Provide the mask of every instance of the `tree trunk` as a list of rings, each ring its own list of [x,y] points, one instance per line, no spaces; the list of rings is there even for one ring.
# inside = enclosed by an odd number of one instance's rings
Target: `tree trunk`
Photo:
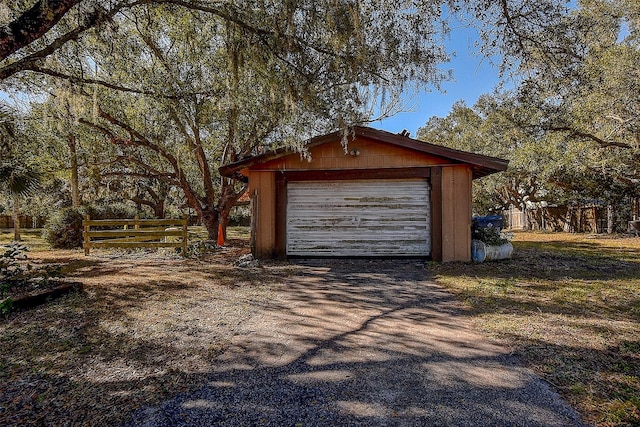
[[[569,233],[567,232],[571,232],[572,211],[571,207],[567,205],[567,210],[565,214],[565,218],[564,229],[563,231]]]
[[[24,47],[41,37],[46,33],[76,4],[81,0],[59,0],[54,2],[50,2],[43,0],[39,0],[31,8],[25,11],[13,21],[0,27],[0,61],[6,58],[11,54]]]
[[[171,186],[162,181],[158,181],[158,191],[156,192],[151,191],[150,194],[155,194],[155,199],[156,205],[154,208],[154,212],[157,218],[162,219],[165,217],[165,202],[169,195],[171,188]]]
[[[608,204],[607,207],[607,233],[612,235],[615,231],[615,206],[612,204]]]
[[[584,232],[583,219],[583,217],[584,209],[579,205],[576,212],[577,212],[577,220],[576,233],[580,233]]]
[[[217,242],[218,235],[219,217],[218,212],[212,209],[210,210],[200,210],[200,218],[203,225],[207,231],[207,237],[209,241]]]
[[[231,207],[221,210],[220,214],[220,218],[219,220],[224,239],[226,240],[227,238],[227,229],[229,221],[229,215]]]
[[[154,208],[154,214],[156,218],[160,219],[164,219],[165,215],[164,200],[160,200],[155,203]]]
[[[68,140],[69,153],[70,157],[71,171],[71,179],[70,181],[72,197],[72,206],[77,209],[81,204],[79,193],[78,161],[77,159],[76,140],[75,135],[69,135]]]
[[[21,241],[20,218],[20,209],[18,196],[13,196],[13,213],[14,235],[14,241]]]
[[[240,196],[239,194],[233,191],[231,185],[223,190],[223,194],[220,202],[218,212],[219,218],[219,222],[224,239],[228,238],[227,237],[227,228],[229,220],[229,216],[232,208],[236,205],[237,201]],[[242,194],[243,192],[239,193]]]

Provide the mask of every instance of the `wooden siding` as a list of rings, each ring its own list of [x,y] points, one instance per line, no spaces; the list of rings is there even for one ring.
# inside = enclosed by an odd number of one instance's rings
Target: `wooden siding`
[[[354,141],[349,141],[349,150],[358,149],[358,156],[347,154],[337,139],[312,147],[310,151],[312,160],[303,159],[299,154],[292,154],[255,164],[244,170],[249,178],[250,190],[253,199],[254,217],[252,248],[254,255],[259,258],[272,258],[283,257],[297,251],[289,243],[293,244],[289,221],[290,214],[297,215],[288,194],[288,186],[312,182],[322,182],[321,196],[330,194],[325,185],[337,181],[351,185],[360,180],[401,181],[413,181],[417,179],[430,183],[429,205],[431,209],[428,223],[430,239],[426,239],[427,251],[436,261],[470,261],[471,223],[471,181],[473,174],[472,166],[407,148],[375,141],[361,136]],[[334,255],[339,256],[365,256],[356,249]],[[397,249],[387,245],[388,250],[377,255],[393,255]],[[326,225],[329,234],[343,235],[342,231],[337,232]],[[322,246],[322,240],[327,236],[319,235],[317,242]],[[354,242],[364,239],[353,238]]]
[[[355,126],[350,131],[347,141],[350,147],[345,151],[338,142],[342,140],[343,134],[337,131],[329,134],[315,137],[306,142],[306,148],[313,153],[319,146],[336,145],[337,151],[331,154],[348,155],[354,148],[361,152],[363,147],[357,145],[371,142],[403,150],[408,153],[408,157],[414,157],[419,154],[424,154],[441,160],[446,159],[445,164],[462,164],[469,165],[472,169],[473,179],[478,178],[507,169],[508,161],[501,159],[448,148],[438,145],[431,144],[404,136],[370,128]],[[223,166],[219,170],[222,175],[239,178],[238,172],[248,177],[249,169],[259,170],[261,166],[265,165],[288,156],[299,157],[295,155],[293,150],[282,147],[275,150],[268,150],[260,154]],[[395,167],[413,167],[414,163],[409,160],[406,164],[402,162],[399,163],[392,159],[378,159],[373,160],[376,165],[384,166],[387,161]],[[343,168],[341,164],[334,166],[334,160],[328,160],[317,168]],[[365,161],[361,161],[359,168],[370,168]],[[343,159],[339,155],[326,157],[336,159],[341,163]],[[363,155],[369,158],[376,157],[373,153],[368,152]],[[386,154],[392,153],[393,149],[386,149]],[[277,166],[282,162],[276,161],[272,164]],[[422,166],[427,166],[432,163],[428,163]]]
[[[250,185],[249,191],[253,198],[253,210],[252,215],[255,222],[253,227],[255,234],[253,237],[254,255],[259,258],[270,258],[274,257],[276,250],[276,227],[275,214],[276,210],[275,185],[275,172],[271,171],[255,172],[251,174]]]
[[[431,188],[431,256],[433,260],[442,261],[442,216],[443,212],[442,207],[442,167],[432,167],[430,178]]]
[[[469,261],[471,257],[471,186],[472,172],[469,166],[458,166],[456,167],[443,167],[441,180],[442,196],[441,208],[442,212],[442,261]]]
[[[318,181],[289,182],[287,189],[287,255],[304,256],[428,256],[430,251],[430,202],[428,182],[424,179],[410,180],[387,180]]]
[[[398,168],[421,167],[432,165],[451,163],[450,161],[439,157],[415,151],[408,150],[404,148],[380,143],[364,138],[358,138],[354,141],[349,140],[348,151],[357,149],[359,154],[355,156],[345,152],[344,148],[339,141],[332,142],[310,149],[311,161],[302,158],[300,154],[293,154],[252,167],[255,170],[331,170],[354,169]]]

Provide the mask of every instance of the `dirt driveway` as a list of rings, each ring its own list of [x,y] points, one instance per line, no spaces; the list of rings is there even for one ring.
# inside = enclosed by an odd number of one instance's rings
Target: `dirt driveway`
[[[234,426],[268,425],[273,426],[396,426],[450,425],[459,426],[581,426],[578,416],[544,383],[519,367],[506,349],[490,343],[471,329],[457,302],[431,281],[421,263],[413,261],[343,261],[299,261],[297,272],[278,285],[265,308],[242,325],[224,354],[219,356],[206,386],[194,392],[182,394],[159,406],[140,409],[127,424],[133,426],[215,425]]]

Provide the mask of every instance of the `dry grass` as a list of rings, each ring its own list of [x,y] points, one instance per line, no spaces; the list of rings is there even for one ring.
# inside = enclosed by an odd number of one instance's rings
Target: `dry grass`
[[[510,346],[526,365],[558,389],[579,411],[588,422],[601,426],[640,426],[640,239],[568,234],[517,233],[514,240],[515,254],[512,260],[475,265],[459,263],[430,266],[438,281],[466,302],[480,328]]]
[[[231,238],[228,248],[199,259],[184,259],[171,252],[165,253],[102,251],[85,258],[81,251],[31,251],[30,258],[33,263],[63,263],[65,272],[70,279],[83,282],[85,292],[66,296],[36,308],[11,314],[8,319],[0,320],[0,425],[117,425],[140,405],[157,403],[168,396],[200,386],[206,377],[203,373],[212,371],[215,358],[222,353],[240,326],[258,311],[272,296],[271,282],[281,281],[279,274],[288,275],[286,267],[269,269],[267,273],[234,268],[233,263],[240,255],[248,252],[245,241]],[[230,236],[247,235],[236,229]]]
[[[46,250],[50,249],[49,245],[42,239],[42,229],[21,229],[21,235],[22,243],[28,246],[31,251],[35,251]],[[13,229],[0,229],[0,244],[4,244],[9,243],[13,241],[14,235]]]
[[[140,405],[153,404],[176,393],[199,387],[213,369],[217,355],[223,352],[235,333],[274,296],[274,286],[291,273],[290,267],[276,265],[258,272],[233,268],[233,261],[247,251],[247,229],[231,229],[229,248],[200,259],[183,259],[170,251],[154,253],[144,252],[99,251],[85,258],[81,251],[50,251],[33,233],[25,232],[33,263],[64,263],[67,277],[84,282],[85,292],[69,295],[32,310],[15,313],[0,322],[0,425],[117,425]],[[476,265],[462,263],[429,265],[439,281],[466,302],[481,329],[510,346],[523,362],[557,388],[589,422],[602,426],[640,426],[640,239],[593,237],[577,235],[520,233],[516,235],[514,260]],[[194,237],[203,235],[201,228],[193,230]],[[0,237],[10,241],[12,234],[3,233]]]

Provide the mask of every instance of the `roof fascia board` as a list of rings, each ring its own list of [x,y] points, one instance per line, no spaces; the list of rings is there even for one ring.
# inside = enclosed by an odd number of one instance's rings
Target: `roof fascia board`
[[[353,135],[369,139],[374,141],[386,143],[421,152],[434,155],[480,167],[485,170],[492,170],[497,172],[506,170],[509,161],[497,158],[453,149],[413,139],[409,137],[393,134],[389,132],[360,126],[354,126]],[[240,170],[259,163],[263,163],[296,153],[291,148],[281,148],[220,167],[219,172],[224,176],[229,176]],[[307,150],[326,143],[341,139],[343,131],[336,131],[328,134],[312,138],[305,147]]]

